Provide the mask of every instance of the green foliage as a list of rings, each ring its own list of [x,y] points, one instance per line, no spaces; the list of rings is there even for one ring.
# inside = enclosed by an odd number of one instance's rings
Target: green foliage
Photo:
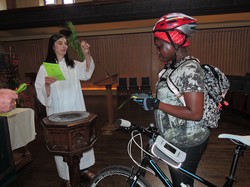
[[[70,46],[75,50],[78,55],[79,60],[82,61],[85,59],[84,54],[83,55],[82,51],[79,40],[78,41],[78,37],[74,26],[72,22],[70,21],[66,22],[67,29],[68,28],[71,32],[71,34],[67,39],[69,46]]]
[[[19,83],[19,79],[18,68],[19,60],[17,55],[13,54],[4,54],[3,59],[4,57],[4,62],[6,66],[5,71],[5,75],[3,80],[1,81],[6,85],[3,87],[6,87],[10,89],[14,90],[18,87]]]

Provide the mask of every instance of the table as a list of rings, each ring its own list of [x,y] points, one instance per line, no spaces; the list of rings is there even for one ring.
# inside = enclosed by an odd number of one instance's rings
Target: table
[[[32,160],[30,152],[28,150],[26,145],[30,142],[34,140],[36,135],[35,126],[34,114],[34,110],[29,108],[17,108],[7,113],[1,113],[0,116],[4,116],[7,117],[10,139],[11,148],[13,152],[13,155],[16,167],[16,171],[20,169]],[[23,149],[21,154],[19,153],[21,148]]]
[[[16,174],[16,171],[13,156],[10,143],[9,133],[8,126],[7,117],[0,116],[0,158],[0,187],[2,183],[4,187],[6,182],[7,183],[15,178]]]

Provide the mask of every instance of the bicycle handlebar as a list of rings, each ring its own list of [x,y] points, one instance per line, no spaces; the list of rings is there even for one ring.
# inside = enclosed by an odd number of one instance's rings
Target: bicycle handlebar
[[[155,126],[150,126],[146,128],[142,127],[139,127],[136,125],[127,120],[121,119],[117,119],[115,123],[117,125],[120,127],[122,127],[125,131],[129,131],[133,130],[132,131],[136,130],[146,135],[150,138],[152,138],[159,134],[157,131],[157,128],[153,127]]]
[[[116,121],[116,125],[120,126],[121,127],[129,128],[133,125],[132,124],[130,121],[122,119],[117,119]]]

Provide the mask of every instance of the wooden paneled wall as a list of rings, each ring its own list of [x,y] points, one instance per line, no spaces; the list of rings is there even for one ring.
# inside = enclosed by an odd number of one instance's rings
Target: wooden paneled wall
[[[239,28],[230,28],[218,29],[198,30],[195,34],[191,39],[191,44],[190,49],[193,55],[197,57],[201,60],[201,63],[208,63],[218,67],[222,70],[228,75],[240,75],[244,76],[246,72],[250,72],[250,27],[241,27]]]
[[[131,34],[115,35],[92,37],[85,38],[91,45],[91,52],[96,62],[96,71],[93,79],[96,80],[100,79],[106,76],[105,70],[110,74],[114,74],[118,73],[122,77],[134,77],[151,76],[151,56],[152,56],[151,52],[152,44],[151,39],[152,37],[150,33],[139,33],[135,34]]]
[[[122,77],[137,77],[139,86],[141,77],[146,76],[150,76],[152,86],[154,86],[157,80],[157,74],[161,67],[155,47],[153,43],[153,37],[152,33],[133,33],[127,34],[80,37],[80,40],[85,39],[91,44],[91,53],[96,63],[96,69],[92,79],[88,82],[90,83],[106,77],[106,71],[110,74],[118,73]],[[218,67],[229,75],[245,75],[246,72],[250,72],[250,27],[240,27],[238,28],[230,28],[216,29],[198,30],[190,39],[191,43],[190,50],[192,55],[200,59],[201,63],[208,63]],[[47,49],[48,39],[42,39],[23,41],[2,42],[7,53],[10,45],[13,52],[19,55],[20,61],[19,69],[20,77],[25,78],[24,74],[28,72],[37,72],[39,67],[45,58],[47,53]],[[70,58],[77,59],[75,51],[69,50]]]

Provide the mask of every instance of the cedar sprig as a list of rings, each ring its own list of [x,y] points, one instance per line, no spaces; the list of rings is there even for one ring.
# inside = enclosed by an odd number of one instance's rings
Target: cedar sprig
[[[75,50],[78,55],[78,57],[82,62],[85,58],[81,48],[80,43],[78,39],[77,33],[73,24],[71,21],[69,21],[67,22],[66,23],[67,28],[71,31],[71,34],[67,39],[69,46],[70,46]]]

